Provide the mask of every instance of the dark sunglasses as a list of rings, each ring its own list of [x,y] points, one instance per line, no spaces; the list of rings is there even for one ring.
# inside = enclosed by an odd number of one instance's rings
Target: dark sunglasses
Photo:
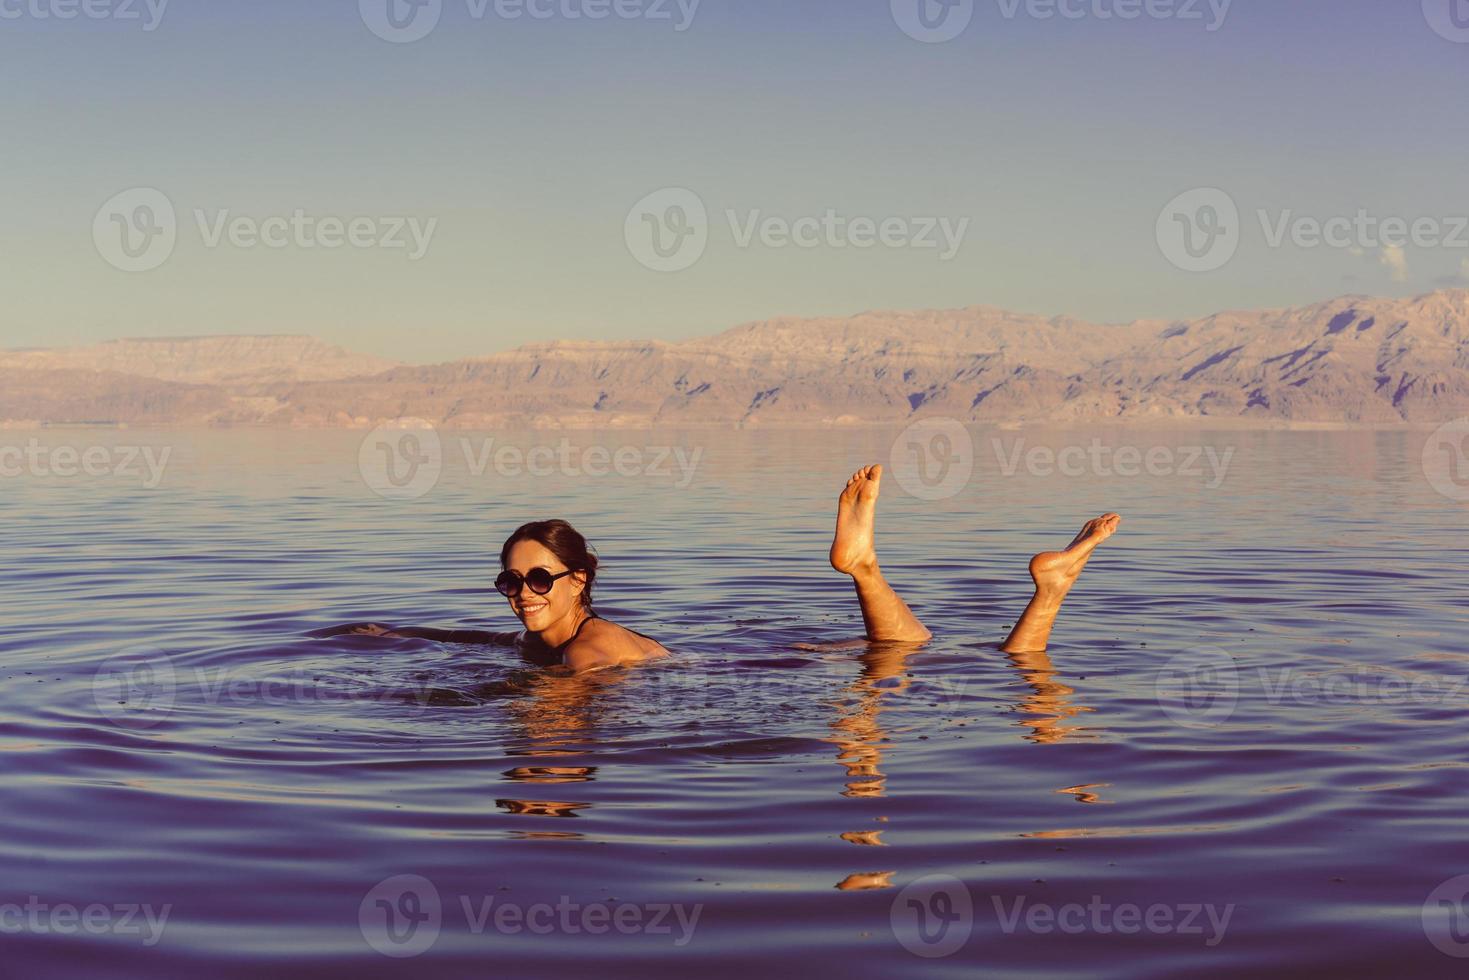
[[[501,573],[495,581],[495,587],[501,594],[511,598],[518,597],[522,592],[523,587],[528,585],[533,593],[543,596],[549,593],[558,579],[574,574],[574,569],[555,574],[544,568],[536,567],[524,576],[517,572],[508,570]]]

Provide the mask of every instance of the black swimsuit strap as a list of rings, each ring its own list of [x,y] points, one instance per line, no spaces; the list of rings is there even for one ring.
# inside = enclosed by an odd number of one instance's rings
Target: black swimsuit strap
[[[591,620],[601,618],[593,610],[587,609],[588,615],[577,628],[572,637],[555,649],[556,654],[564,657],[564,650],[578,639],[582,631]],[[620,627],[649,642],[658,643],[647,635],[626,627]]]
[[[599,618],[594,611],[588,610],[588,615],[579,625],[571,638],[566,641],[555,649],[556,654],[563,654],[567,647],[577,640],[585,627],[592,619]]]

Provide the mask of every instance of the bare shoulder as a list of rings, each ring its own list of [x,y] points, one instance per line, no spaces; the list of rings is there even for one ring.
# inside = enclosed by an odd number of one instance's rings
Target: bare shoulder
[[[668,655],[668,651],[655,641],[603,619],[594,619],[588,623],[581,633],[565,650],[565,663],[578,671],[636,663]]]

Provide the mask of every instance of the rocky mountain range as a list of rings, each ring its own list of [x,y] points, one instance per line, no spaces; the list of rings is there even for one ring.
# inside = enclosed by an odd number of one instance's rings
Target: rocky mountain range
[[[86,348],[0,352],[0,422],[330,426],[366,426],[409,416],[451,427],[892,423],[929,415],[995,423],[1100,419],[1154,421],[1199,419],[1342,424],[1435,423],[1469,414],[1469,290],[1450,290],[1404,300],[1351,296],[1297,309],[1223,312],[1197,320],[1098,325],[1064,317],[1046,318],[979,306],[950,311],[872,312],[846,318],[773,319],[687,342],[558,342],[530,345],[487,357],[426,366],[396,364],[297,336],[123,340]]]

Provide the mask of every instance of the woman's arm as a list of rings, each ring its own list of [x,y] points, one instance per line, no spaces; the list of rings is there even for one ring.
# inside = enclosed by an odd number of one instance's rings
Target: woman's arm
[[[318,638],[327,638],[345,635],[362,635],[389,638],[412,638],[425,639],[437,642],[478,645],[515,646],[520,634],[475,630],[448,630],[418,627],[394,627],[376,623],[356,623],[315,631],[308,635]]]

